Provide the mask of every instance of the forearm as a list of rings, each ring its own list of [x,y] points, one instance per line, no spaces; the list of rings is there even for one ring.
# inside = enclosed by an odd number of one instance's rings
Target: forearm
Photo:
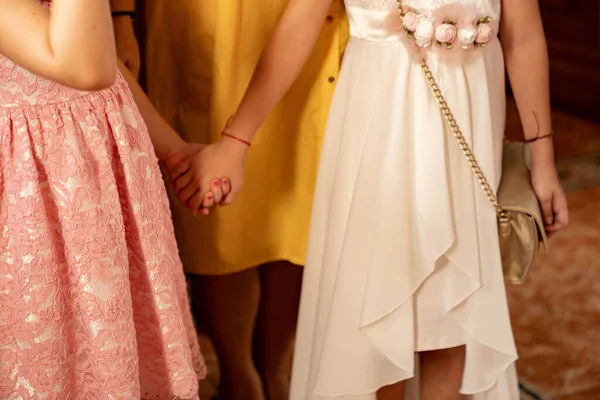
[[[297,78],[311,53],[321,31],[331,0],[292,0],[289,4],[276,29],[271,37],[260,58],[248,88],[228,131],[245,140],[250,141],[254,134],[275,106]]]
[[[157,156],[162,161],[181,147],[184,143],[183,139],[173,130],[154,107],[133,76],[123,63],[119,61],[119,69],[125,78],[129,86],[141,115],[147,126],[149,135]]]
[[[525,140],[531,140],[552,134],[552,127],[549,82],[549,67],[547,47],[537,2],[529,0],[524,2],[525,16],[520,16],[525,20],[506,25],[501,37],[504,52],[507,71],[520,116],[524,133]],[[533,163],[554,163],[554,152],[552,140],[543,139],[532,142],[528,145],[531,152]]]
[[[135,0],[110,0],[110,5],[111,11],[115,12],[126,11],[135,11]]]

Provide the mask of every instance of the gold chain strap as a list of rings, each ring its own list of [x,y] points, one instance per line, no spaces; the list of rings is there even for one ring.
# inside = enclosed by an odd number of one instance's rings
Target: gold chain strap
[[[437,102],[442,113],[468,162],[474,174],[478,180],[485,194],[492,205],[496,210],[500,217],[504,214],[502,209],[499,205],[494,192],[491,188],[470,148],[463,135],[433,76],[433,75],[425,61],[421,61],[420,65],[424,73],[428,84],[436,98]]]
[[[404,12],[402,2],[402,0],[397,0],[397,6],[401,16],[403,17],[405,13]]]
[[[429,67],[424,59],[419,64],[424,74],[428,84],[434,95],[441,111],[469,164],[473,172],[486,196],[496,211],[499,218],[505,218],[505,212],[498,203],[497,198],[495,194],[480,168],[478,163],[463,135],[448,105],[445,100],[439,87],[437,84]],[[402,4],[402,0],[397,1],[400,16],[404,15]]]

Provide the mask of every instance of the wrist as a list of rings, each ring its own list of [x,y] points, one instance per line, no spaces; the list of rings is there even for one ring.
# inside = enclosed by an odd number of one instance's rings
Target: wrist
[[[225,142],[230,141],[235,141],[239,144],[243,145],[248,148],[252,147],[251,139],[253,135],[248,133],[244,134],[244,131],[240,136],[239,131],[235,130],[233,134],[231,126],[233,125],[234,118],[232,115],[227,121],[221,133],[221,138],[225,140]]]
[[[182,148],[186,146],[187,143],[177,134],[168,135],[174,138],[164,145],[162,149],[156,149],[156,153],[159,160],[162,162],[182,150]]]
[[[116,21],[119,20],[126,20],[131,21],[135,20],[136,13],[132,10],[120,10],[118,11],[112,11],[111,14],[112,18]]]
[[[239,113],[229,119],[224,130],[227,133],[246,142],[251,143],[254,135],[260,126],[261,123],[260,120],[253,115],[246,112],[247,113]]]
[[[554,145],[552,139],[544,139],[525,144],[526,145],[531,157],[532,169],[543,168],[550,166],[554,168],[555,164]]]
[[[222,136],[218,143],[229,152],[240,156],[245,157],[250,147],[247,145],[229,136]]]
[[[118,17],[113,17],[113,26],[116,32],[117,31],[133,31],[133,20],[130,18],[126,16],[120,16]]]

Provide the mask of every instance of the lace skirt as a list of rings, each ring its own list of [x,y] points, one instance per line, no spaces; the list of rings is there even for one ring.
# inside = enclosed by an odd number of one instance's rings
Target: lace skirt
[[[167,399],[171,398],[196,399],[198,377],[204,376],[204,367],[187,302],[185,280],[177,252],[167,199],[157,161],[144,124],[122,76],[114,87],[104,91],[88,93],[71,90],[36,77],[0,58],[0,399]]]

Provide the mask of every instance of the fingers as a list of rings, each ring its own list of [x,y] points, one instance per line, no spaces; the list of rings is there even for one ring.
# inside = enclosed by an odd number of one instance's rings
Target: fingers
[[[211,188],[209,184],[205,182],[198,183],[193,180],[189,185],[182,189],[181,193],[186,195],[179,196],[181,202],[182,201],[191,213],[196,216],[198,212],[204,215],[209,215],[209,209],[215,205],[215,194],[210,190]],[[189,197],[186,196],[191,193]]]
[[[567,227],[569,223],[568,207],[566,197],[563,191],[559,190],[553,194],[551,203],[552,205],[552,224],[546,224],[545,229],[549,237],[553,236],[557,232]]]
[[[198,212],[204,215],[209,215],[209,209],[219,203],[215,202],[215,195],[211,192],[207,192],[203,197],[200,191],[197,191],[190,199],[186,205],[188,210],[192,215],[196,216]]]
[[[558,215],[555,218],[555,222],[551,225],[549,225],[545,226],[546,231],[549,232],[557,232],[564,229],[568,227],[568,221],[566,221],[564,216]]]
[[[241,190],[242,186],[242,182],[236,182],[232,183],[228,178],[221,179],[226,181],[224,185],[227,190],[227,194],[223,198],[220,205],[228,205],[233,204],[236,200]]]
[[[213,200],[214,204],[220,204],[223,198],[223,193],[220,179],[214,179],[211,184],[211,191],[214,196]]]
[[[198,161],[197,157],[198,153],[204,149],[207,145],[196,143],[191,144],[187,144],[182,148],[168,155],[163,161],[163,163],[169,174],[171,181],[175,181],[180,176],[193,169],[194,163]]]
[[[189,185],[188,185],[178,192],[177,191],[177,196],[181,203],[185,205],[187,207],[189,203],[193,196],[195,196],[198,192],[202,192],[195,185],[191,184]],[[197,211],[198,207],[196,207]],[[198,206],[200,205],[199,203]]]
[[[212,197],[212,194],[209,192],[204,195],[198,190],[185,204],[187,209],[192,215],[196,216],[199,212],[204,215],[209,215],[209,210],[203,206],[204,199],[208,197]]]
[[[190,197],[186,204],[187,209],[192,215],[196,216],[199,212],[204,215],[209,215],[209,209],[222,203],[224,197],[223,193],[222,184],[223,180],[229,186],[229,179],[218,180],[220,179],[214,179],[211,183],[211,190],[207,192],[202,196],[203,191],[198,190]],[[180,181],[189,174],[187,174],[179,178],[178,182]],[[229,190],[228,186],[227,190]]]
[[[172,182],[172,186],[175,193],[178,193],[186,187],[192,183],[193,177],[189,172],[187,172],[181,175]]]
[[[233,203],[236,199],[239,191],[232,191],[232,186],[228,178],[210,180],[210,185],[202,182],[198,183],[190,171],[180,175],[171,185],[179,200],[192,215],[197,215],[199,211],[203,215],[209,215],[209,209],[217,205],[228,205]]]
[[[228,178],[222,178],[221,181],[221,187],[223,196],[221,200],[221,204],[224,199],[231,191],[231,186],[230,182]]]
[[[221,205],[228,205],[232,204],[236,201],[239,191],[233,191],[233,190],[224,197],[221,203]]]
[[[165,165],[169,173],[171,181],[173,183],[182,175],[186,173],[190,170],[191,165],[189,159],[185,159],[180,161],[174,158],[170,158],[165,160]]]
[[[217,204],[218,204],[215,199],[215,194],[209,191],[202,197],[200,190],[191,197],[187,204],[188,211],[194,215],[195,215],[199,212],[204,215],[209,215],[209,209]]]
[[[559,193],[553,197],[553,212],[554,214],[553,223],[546,228],[550,232],[556,232],[563,229],[567,227],[569,223],[568,207],[567,203],[566,198],[563,193]]]
[[[552,199],[551,197],[548,199],[540,199],[540,203],[544,224],[545,226],[549,226],[553,224],[554,222],[554,214],[552,206]]]

